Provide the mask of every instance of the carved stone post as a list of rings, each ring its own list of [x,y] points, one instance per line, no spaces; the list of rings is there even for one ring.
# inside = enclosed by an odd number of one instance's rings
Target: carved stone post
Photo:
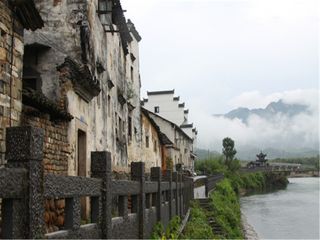
[[[111,156],[110,152],[103,151],[101,152],[91,152],[91,167],[92,177],[102,179],[101,198],[101,206],[100,221],[100,225],[102,233],[102,238],[107,239],[112,239],[112,190],[111,167]]]
[[[179,215],[179,190],[178,183],[179,185],[178,178],[178,174],[177,172],[173,172],[172,174],[172,178],[175,183],[176,188],[175,189],[174,195],[175,201],[175,209],[176,207],[175,211],[176,210],[174,214],[175,215]]]
[[[28,172],[28,190],[23,199],[16,200],[9,203],[4,200],[3,205],[12,205],[12,214],[11,219],[5,219],[4,222],[11,220],[11,227],[9,227],[9,231],[4,231],[4,238],[44,238],[44,206],[43,177],[44,170],[42,161],[43,157],[44,130],[39,128],[27,127],[13,127],[6,129],[6,158],[8,162],[6,167],[13,168],[26,168]],[[8,213],[4,215],[4,218],[9,217]]]
[[[170,170],[166,170],[165,173],[165,181],[168,181],[169,183],[168,197],[169,207],[169,219],[171,219],[173,214],[172,207],[173,209],[173,203],[172,205],[173,200],[172,185],[172,171]]]
[[[152,167],[151,170],[151,181],[154,181],[158,183],[158,191],[156,195],[156,203],[157,219],[158,222],[161,222],[162,216],[161,211],[162,205],[161,194],[162,196],[161,183],[161,168],[159,167]]]
[[[131,165],[131,180],[135,181],[139,181],[140,185],[140,193],[138,203],[139,201],[138,208],[139,229],[139,238],[141,239],[145,239],[146,235],[145,227],[146,229],[145,216],[146,201],[145,196],[145,163],[143,162],[132,162]]]

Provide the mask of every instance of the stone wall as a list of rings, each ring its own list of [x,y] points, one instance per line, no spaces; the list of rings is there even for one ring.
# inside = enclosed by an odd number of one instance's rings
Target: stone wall
[[[21,77],[22,73],[22,65],[24,48],[23,45],[23,28],[6,3],[6,1],[0,1],[0,166],[4,164],[5,144],[5,128],[11,126],[18,126],[19,124],[22,105],[21,100],[22,81]],[[12,26],[14,23],[14,31]]]

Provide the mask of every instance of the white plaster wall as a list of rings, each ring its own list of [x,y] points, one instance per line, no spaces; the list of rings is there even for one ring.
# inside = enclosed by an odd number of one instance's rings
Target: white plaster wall
[[[148,101],[144,103],[145,108],[150,111],[154,113],[154,108],[155,106],[159,106],[160,110],[157,114],[167,119],[172,122],[173,122],[179,126],[184,122],[184,108],[180,108],[178,107],[179,103],[179,101],[175,101],[173,100],[174,96],[174,94],[161,94],[157,95],[148,95]]]

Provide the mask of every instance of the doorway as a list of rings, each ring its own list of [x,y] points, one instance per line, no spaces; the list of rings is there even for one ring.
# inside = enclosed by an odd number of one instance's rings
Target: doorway
[[[77,175],[79,176],[86,177],[87,173],[86,160],[87,160],[86,147],[87,149],[86,142],[86,132],[82,131],[83,130],[78,129],[77,134],[77,153],[78,151],[77,160],[77,167],[78,165],[77,171]],[[87,201],[86,197],[81,197],[80,203],[81,205],[81,219],[85,221],[88,219],[88,213],[87,215],[88,207]]]

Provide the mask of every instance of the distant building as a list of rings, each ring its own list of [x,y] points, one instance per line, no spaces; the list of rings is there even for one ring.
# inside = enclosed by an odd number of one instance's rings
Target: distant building
[[[197,131],[193,124],[188,122],[188,118],[189,110],[185,108],[185,103],[180,103],[180,96],[174,96],[174,90],[167,90],[163,91],[148,91],[147,94],[148,98],[143,99],[143,107],[152,112],[174,123],[182,129],[188,136],[194,140],[194,144],[196,143]]]
[[[162,167],[163,170],[173,167],[168,166],[168,162],[170,158],[170,150],[173,146],[173,142],[171,142],[169,138],[162,132],[161,132],[160,128],[150,115],[148,110],[141,108],[142,140],[141,155],[139,159],[144,162],[146,166],[146,170],[150,170],[151,167],[155,167],[157,166]]]
[[[165,134],[172,143],[172,145],[166,146],[166,158],[163,162],[162,169],[167,169],[171,163],[174,167],[178,164],[181,164],[183,168],[193,171],[194,169],[194,161],[196,157],[194,153],[193,139],[187,134],[176,124],[152,112],[148,111],[148,114],[154,121],[159,127],[161,132]]]

